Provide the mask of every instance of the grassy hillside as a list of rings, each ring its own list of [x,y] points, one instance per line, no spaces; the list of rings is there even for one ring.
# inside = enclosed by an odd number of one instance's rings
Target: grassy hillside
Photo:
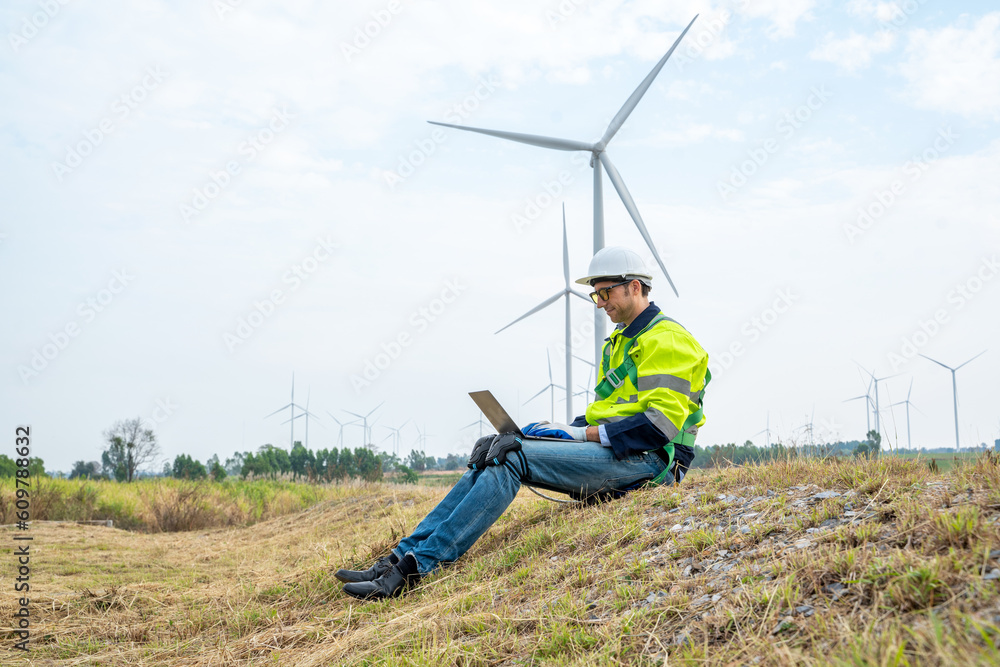
[[[34,526],[32,664],[209,665],[614,665],[710,664],[979,665],[999,664],[1000,582],[1000,464],[990,457],[944,474],[931,474],[923,462],[886,458],[874,461],[819,462],[798,460],[696,473],[680,487],[646,490],[600,506],[557,505],[523,490],[509,511],[460,562],[425,580],[412,594],[393,602],[361,603],[343,595],[332,573],[339,566],[365,566],[414,526],[447,489],[382,485],[343,487],[341,497],[248,527],[150,535],[61,523]],[[16,664],[11,638],[4,636],[0,663]],[[0,597],[0,618],[11,619],[12,594]]]

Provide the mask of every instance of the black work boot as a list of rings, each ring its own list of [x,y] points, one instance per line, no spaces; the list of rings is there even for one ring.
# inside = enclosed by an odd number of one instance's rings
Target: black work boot
[[[392,566],[399,562],[398,558],[394,553],[390,553],[390,555],[379,560],[368,570],[356,571],[343,569],[339,569],[334,576],[340,581],[346,583],[369,582],[377,579],[390,570]]]
[[[397,597],[406,589],[414,585],[419,581],[420,577],[415,559],[411,554],[407,554],[385,574],[373,581],[344,584],[343,591],[355,598],[366,600],[374,600]]]

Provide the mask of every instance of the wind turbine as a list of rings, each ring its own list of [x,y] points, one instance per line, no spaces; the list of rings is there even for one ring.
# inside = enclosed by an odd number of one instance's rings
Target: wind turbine
[[[752,435],[751,438],[763,433],[766,434],[766,438],[767,448],[770,449],[770,438],[771,432],[769,426],[769,410],[766,417],[766,428]]]
[[[907,427],[908,445],[907,449],[912,449],[910,425],[910,416],[909,412],[911,405],[910,396],[912,392],[913,381],[911,378],[911,381],[906,400],[892,404],[891,407],[902,404],[906,404],[906,419]]]
[[[336,418],[333,414],[328,411],[328,415],[338,424],[339,428],[337,444],[338,448],[343,446],[343,431],[345,426],[350,425],[357,423],[357,420],[352,421],[348,422],[342,422]]]
[[[606,147],[628,118],[698,16],[696,15],[678,37],[674,43],[635,90],[611,121],[600,140],[594,143],[513,132],[495,130],[428,121],[433,124],[487,135],[540,147],[565,151],[579,151],[592,153],[590,163],[593,169],[594,223],[593,249],[595,254],[604,247],[604,226],[602,165],[606,171],[615,189],[674,292],[678,293],[631,196],[620,175],[607,154]],[[605,334],[605,322],[603,314],[599,309],[594,312],[595,334],[595,360],[599,362]]]
[[[550,297],[496,332],[499,333],[514,324],[547,307],[561,298],[565,298],[565,339],[566,387],[572,387],[572,373],[571,320],[570,295],[575,295],[590,304],[594,303],[591,299],[570,286],[569,256],[566,225],[565,204],[563,202],[563,253],[564,287],[561,291]],[[566,423],[570,423],[574,419],[572,401],[567,388]]]
[[[266,419],[286,409],[291,409],[290,419],[283,423],[290,423],[290,450],[294,445],[294,421],[297,417],[295,413],[296,407],[304,411],[306,410],[294,402],[294,371],[292,375],[291,399],[290,403],[264,417]]]
[[[554,384],[551,367],[551,363],[547,349],[548,372],[549,372],[550,383],[540,391],[523,403],[522,405],[525,405],[534,399],[547,391],[552,390],[551,397],[551,419],[554,423],[554,388],[565,389],[564,387]]]
[[[956,452],[960,451],[958,414],[957,405],[957,394],[956,371],[969,363],[989,350],[985,350],[957,367],[953,368],[942,363],[925,355],[918,353],[921,356],[951,371],[953,384],[953,395],[955,424],[956,448]]]
[[[393,450],[394,454],[398,456],[400,435],[401,429],[412,420],[409,419],[398,427],[394,427],[386,426],[389,431],[391,431],[390,436],[393,437]]]
[[[479,419],[461,428],[460,431],[478,425],[479,429],[479,437],[482,438],[484,425],[483,415],[480,411]]]
[[[596,385],[596,366],[593,361],[584,358],[574,354],[573,357],[589,365],[591,369],[588,373],[588,381],[593,377],[594,381],[593,385],[587,391],[575,393],[574,396],[583,394],[588,405],[591,401],[590,396],[594,393],[594,400],[596,400],[596,391],[594,388]]]
[[[874,372],[870,372],[866,369],[862,369],[869,374],[874,384],[874,389],[875,399],[874,403],[875,413],[875,429],[878,434],[881,435],[881,429],[880,410],[878,386],[879,381],[880,382],[897,376],[901,374],[896,374],[880,378],[875,377]]]
[[[870,394],[872,382],[870,381],[865,395],[850,398],[843,401],[844,403],[856,400],[866,399],[866,439],[867,437],[867,433],[871,431],[871,408],[875,405],[871,398]]]
[[[305,417],[305,434],[304,445],[307,450],[309,447],[309,441],[308,437],[309,425],[309,420],[310,416],[314,418],[319,419],[316,415],[312,414],[308,409],[310,401],[311,390],[307,390],[307,401],[306,406],[304,409],[299,406],[304,411],[299,414],[291,417],[281,424],[287,423],[300,418]],[[292,445],[294,448],[294,440]]]
[[[366,415],[362,415],[345,410],[347,413],[357,417],[363,422],[364,440],[363,446],[366,447],[371,443],[371,434],[368,419],[376,410],[384,404],[384,400],[369,412]],[[371,425],[374,425],[375,421],[374,419]]]

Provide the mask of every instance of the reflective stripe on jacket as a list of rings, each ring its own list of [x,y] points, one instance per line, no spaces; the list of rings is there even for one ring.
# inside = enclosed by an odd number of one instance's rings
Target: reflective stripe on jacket
[[[688,331],[675,321],[668,319],[656,324],[637,339],[630,351],[637,373],[636,387],[628,377],[605,399],[598,399],[587,407],[586,422],[592,425],[606,424],[607,433],[618,459],[636,452],[659,448],[676,437],[688,416],[698,409],[697,399],[704,386],[709,356]],[[622,364],[626,343],[643,329],[660,311],[651,303],[627,328],[614,330],[604,348],[610,355],[609,368],[614,369]],[[646,423],[651,424],[653,432],[647,442],[637,442],[631,436],[617,442],[616,434],[642,427]],[[696,430],[705,422],[704,416],[692,429]],[[598,384],[604,379],[603,368],[599,373]]]

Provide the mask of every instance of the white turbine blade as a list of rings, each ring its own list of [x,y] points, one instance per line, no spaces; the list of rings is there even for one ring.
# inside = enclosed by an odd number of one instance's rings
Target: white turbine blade
[[[568,151],[586,151],[590,152],[594,150],[593,144],[578,141],[527,134],[470,127],[432,121],[427,121],[432,124],[483,134],[539,147]]]
[[[288,408],[294,406],[292,405],[294,404],[290,403],[264,417],[264,419],[268,418]]]
[[[861,395],[863,396],[859,396],[844,400],[843,402],[849,402],[854,400],[867,399],[870,397],[867,395]]]
[[[698,17],[697,14],[679,36],[671,47],[635,90],[612,120],[598,145],[603,148],[607,145],[624,123],[642,98],[662,68]]]
[[[347,413],[357,417],[362,420],[365,419],[365,416],[354,413],[350,411],[345,410]]]
[[[556,301],[563,296],[564,292],[560,292],[538,305],[496,332],[494,333],[497,334],[516,323],[543,309]]]
[[[546,387],[523,403],[522,405],[525,405],[532,400],[537,397],[548,391],[549,387],[550,386],[546,386]]]
[[[950,367],[944,364],[921,353],[918,353],[918,355],[935,363],[951,371],[952,370],[956,370],[958,369],[953,369]]]
[[[574,289],[570,288],[568,291],[580,298],[593,305],[594,303],[590,297]]]
[[[966,365],[980,356],[981,356],[987,352],[989,350],[985,350],[962,364],[955,369],[956,371],[965,365]]]
[[[600,159],[611,181],[642,236],[668,281],[676,296],[679,294],[662,260],[659,255],[651,238],[642,220],[637,208],[620,175],[608,156],[606,152],[600,152]]]
[[[593,368],[595,365],[593,361],[580,357],[579,356],[574,354],[573,357],[577,359],[586,363]]]
[[[552,373],[551,368],[551,364],[550,355],[548,349],[546,351],[547,357],[548,369],[550,381],[550,385],[552,385],[553,381]]]
[[[383,405],[385,401],[383,401],[370,411],[365,417],[369,416],[375,412],[377,410]]]
[[[909,402],[911,393],[912,393],[913,380],[911,377],[911,381],[910,386],[908,392],[906,401]]]
[[[562,205],[563,225],[563,262],[564,268],[565,290],[571,290],[570,283],[569,258],[566,222],[565,205],[564,201]]]

